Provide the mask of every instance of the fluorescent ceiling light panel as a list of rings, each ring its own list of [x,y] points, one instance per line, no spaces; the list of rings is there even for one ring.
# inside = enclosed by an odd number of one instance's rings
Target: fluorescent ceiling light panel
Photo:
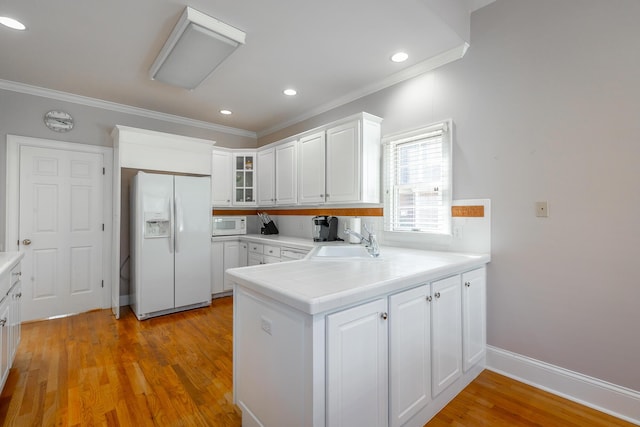
[[[236,49],[245,42],[246,33],[196,10],[188,6],[182,15],[155,61],[150,70],[150,78],[172,85],[188,89],[194,89],[203,81]]]

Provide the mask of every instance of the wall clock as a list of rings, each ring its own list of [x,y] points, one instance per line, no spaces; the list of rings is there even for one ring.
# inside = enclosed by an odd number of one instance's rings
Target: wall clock
[[[44,122],[47,127],[52,130],[58,132],[67,132],[74,128],[74,121],[71,115],[65,112],[53,110],[48,112],[44,116]]]

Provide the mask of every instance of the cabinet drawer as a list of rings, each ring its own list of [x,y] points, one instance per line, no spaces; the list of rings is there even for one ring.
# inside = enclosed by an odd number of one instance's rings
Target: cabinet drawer
[[[263,253],[268,256],[280,258],[281,254],[281,248],[277,246],[266,245],[265,244],[263,249],[264,249]]]
[[[249,252],[262,254],[264,250],[264,246],[263,244],[255,243],[249,243]]]
[[[19,263],[11,269],[10,277],[11,282],[10,285],[12,286],[19,281],[20,281],[21,277],[21,263]]]

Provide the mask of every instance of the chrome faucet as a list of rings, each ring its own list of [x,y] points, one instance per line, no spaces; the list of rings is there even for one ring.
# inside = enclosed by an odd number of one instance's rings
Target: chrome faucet
[[[353,231],[348,228],[345,228],[344,233],[348,235],[352,235],[359,239],[361,243],[366,241],[366,245],[367,250],[372,257],[379,257],[380,253],[379,247],[376,236],[364,223],[364,230],[368,233],[368,237],[365,237],[361,234],[357,232]]]

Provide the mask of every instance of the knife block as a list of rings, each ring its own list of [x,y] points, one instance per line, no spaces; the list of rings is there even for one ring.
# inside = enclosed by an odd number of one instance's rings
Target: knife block
[[[279,231],[273,221],[269,221],[262,229],[261,227],[261,234],[266,235],[280,234],[279,233]]]

